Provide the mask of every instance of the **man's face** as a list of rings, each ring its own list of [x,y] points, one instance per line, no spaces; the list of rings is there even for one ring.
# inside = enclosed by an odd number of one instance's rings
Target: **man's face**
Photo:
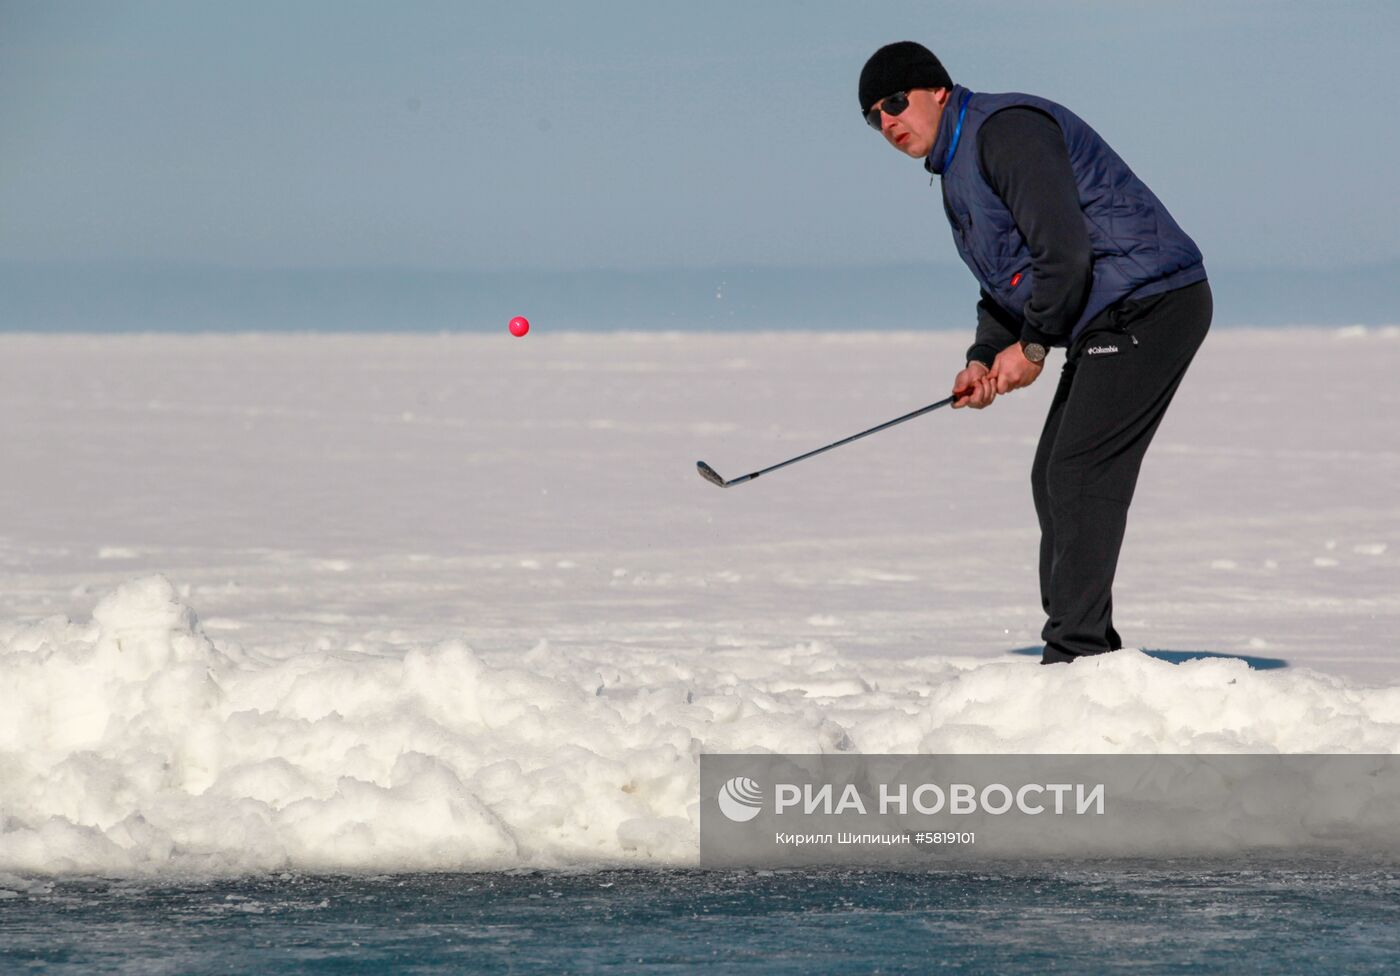
[[[889,144],[901,152],[913,158],[924,158],[931,152],[938,130],[939,123],[949,95],[948,89],[916,89],[908,92],[908,107],[896,117],[881,112],[881,133]],[[882,99],[877,105],[884,104]]]

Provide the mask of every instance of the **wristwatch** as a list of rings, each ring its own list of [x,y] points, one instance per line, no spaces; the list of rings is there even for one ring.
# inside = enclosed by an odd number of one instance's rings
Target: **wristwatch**
[[[1043,362],[1047,355],[1047,350],[1045,346],[1037,343],[1022,341],[1021,346],[1026,359],[1030,362],[1035,364],[1039,364]]]

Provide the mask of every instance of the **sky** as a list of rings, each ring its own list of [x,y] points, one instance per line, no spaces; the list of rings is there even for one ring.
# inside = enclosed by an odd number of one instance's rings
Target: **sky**
[[[0,262],[199,265],[227,268],[380,268],[491,271],[890,265],[957,262],[936,192],[920,165],[892,151],[860,121],[855,84],[864,59],[883,42],[913,38],[934,49],[957,81],[981,91],[1028,91],[1062,102],[1095,126],[1159,195],[1217,268],[1343,268],[1400,261],[1400,139],[1392,97],[1400,80],[1400,3],[939,2],[884,3],[460,2],[0,2]]]

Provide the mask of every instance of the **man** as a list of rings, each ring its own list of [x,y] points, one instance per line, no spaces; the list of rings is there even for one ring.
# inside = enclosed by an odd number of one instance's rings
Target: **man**
[[[1041,436],[1032,470],[1033,497],[1041,528],[1040,591],[1045,614],[1043,664],[1058,663],[1119,649],[1123,644],[1113,625],[1111,589],[1141,460],[1183,376],[1209,328],[1213,304],[1201,253],[1156,197],[1095,131],[1063,106],[1029,94],[980,94],[954,84],[939,60],[924,46],[908,41],[884,46],[868,60],[859,79],[862,114],[893,148],[918,160],[941,179],[943,203],[958,251],[982,286],[975,340],[953,385],[954,407],[985,408],[997,397],[1036,382],[1050,347],[1066,347],[1066,360]]]

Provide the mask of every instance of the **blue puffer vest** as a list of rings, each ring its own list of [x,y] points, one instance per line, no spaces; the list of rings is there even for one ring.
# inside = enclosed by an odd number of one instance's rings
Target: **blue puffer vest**
[[[944,204],[959,254],[987,292],[1018,321],[1025,321],[1021,310],[1030,297],[1031,254],[1010,212],[983,176],[977,151],[979,127],[996,111],[1013,106],[1035,107],[1054,118],[1064,135],[1092,248],[1092,284],[1084,309],[1062,341],[1069,343],[1102,311],[1127,298],[1141,298],[1206,280],[1202,254],[1147,186],[1089,125],[1058,103],[1022,93],[990,94],[975,93],[955,85],[943,113],[937,138],[925,166],[941,176]],[[959,137],[953,141],[962,100],[967,99]],[[954,154],[945,169],[944,162],[951,145]]]

